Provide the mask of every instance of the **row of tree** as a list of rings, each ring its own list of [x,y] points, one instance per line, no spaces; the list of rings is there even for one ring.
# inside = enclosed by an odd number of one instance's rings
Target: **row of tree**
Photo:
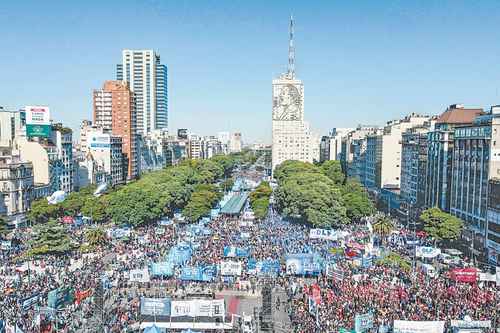
[[[175,166],[146,174],[136,181],[110,190],[105,194],[97,198],[93,196],[93,186],[69,194],[63,202],[55,205],[49,205],[46,199],[41,199],[33,203],[27,218],[33,223],[42,223],[65,216],[75,216],[79,214],[90,217],[97,222],[111,221],[118,225],[127,224],[135,226],[157,220],[163,216],[171,216],[176,212],[182,212],[189,221],[196,221],[201,217],[207,214],[213,206],[220,198],[224,189],[228,184],[222,180],[230,176],[235,166],[249,164],[255,161],[255,157],[250,151],[237,154],[215,156],[207,160],[186,160]]]
[[[296,161],[285,161],[275,169],[274,176],[278,183],[278,188],[275,193],[277,207],[283,216],[321,227],[339,226],[375,213],[375,208],[366,191],[356,180],[346,179],[339,161],[327,161],[319,165]]]

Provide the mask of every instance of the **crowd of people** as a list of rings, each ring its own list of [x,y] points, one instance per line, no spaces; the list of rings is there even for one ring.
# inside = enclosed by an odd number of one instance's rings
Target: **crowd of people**
[[[351,257],[332,252],[332,248],[346,247],[355,243],[357,253],[363,255],[359,249],[370,243],[370,232],[364,223],[346,227],[347,238],[341,240],[309,239],[309,226],[285,221],[271,209],[269,217],[262,221],[233,216],[215,216],[201,226],[211,231],[207,234],[193,235],[186,224],[152,225],[135,228],[129,237],[123,239],[111,237],[106,243],[90,253],[71,252],[61,256],[48,255],[24,261],[18,259],[25,252],[32,230],[15,231],[12,249],[1,251],[0,286],[0,327],[18,330],[14,332],[83,332],[90,327],[101,333],[105,326],[109,332],[130,332],[139,330],[140,318],[139,306],[141,297],[182,296],[186,289],[202,286],[214,293],[225,288],[237,288],[242,281],[250,281],[249,287],[255,294],[271,276],[276,284],[288,292],[288,313],[293,331],[298,333],[319,332],[337,332],[342,329],[353,329],[355,314],[373,313],[373,330],[389,331],[394,320],[445,320],[449,329],[450,320],[469,317],[475,320],[491,320],[494,328],[500,319],[492,314],[499,313],[498,288],[492,283],[458,283],[449,279],[444,273],[431,278],[419,269],[409,271],[397,266],[380,265],[374,262],[366,267],[359,267]],[[184,265],[189,266],[216,265],[227,259],[223,249],[229,246],[247,249],[248,255],[230,259],[240,262],[245,269],[251,261],[278,260],[281,269],[270,276],[243,269],[240,276],[227,280],[218,275],[211,282],[182,281],[179,277],[180,267],[176,267],[173,276],[152,276],[146,283],[130,282],[129,271],[143,268],[165,259],[171,249],[181,241],[192,244],[194,251]],[[286,274],[285,257],[293,253],[315,253],[321,258],[323,267],[332,262],[341,274],[333,277],[323,271],[308,277]],[[58,288],[69,288],[74,295],[83,295],[55,309],[48,306],[48,293]],[[72,238],[82,240],[84,230],[93,226],[67,229]],[[404,246],[397,241],[386,244],[391,250],[406,255]],[[314,311],[311,310],[312,289],[316,290]]]

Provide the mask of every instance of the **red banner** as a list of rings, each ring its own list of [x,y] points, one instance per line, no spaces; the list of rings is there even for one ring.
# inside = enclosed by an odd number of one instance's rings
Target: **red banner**
[[[322,300],[321,295],[321,291],[320,287],[316,284],[314,284],[311,286],[312,292],[312,297],[317,305],[321,304]]]
[[[458,268],[454,269],[450,272],[450,278],[455,281],[460,282],[472,283],[477,281],[478,276],[476,268],[465,268],[461,269]]]
[[[92,289],[86,289],[88,290],[80,291],[76,291],[75,294],[75,302],[76,304],[80,304],[82,300],[88,297],[92,294]]]

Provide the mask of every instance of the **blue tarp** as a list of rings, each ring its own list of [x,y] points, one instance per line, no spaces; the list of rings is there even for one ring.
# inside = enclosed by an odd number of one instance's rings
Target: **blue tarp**
[[[213,281],[217,273],[217,269],[216,265],[207,265],[203,266],[189,266],[183,267],[181,272],[180,279],[184,281],[198,281],[209,282]]]

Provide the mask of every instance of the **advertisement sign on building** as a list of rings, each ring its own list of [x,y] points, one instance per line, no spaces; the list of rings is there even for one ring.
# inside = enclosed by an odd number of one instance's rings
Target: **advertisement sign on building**
[[[50,112],[48,107],[40,106],[25,106],[26,120],[26,133],[28,137],[49,137],[51,132],[50,117]]]
[[[97,132],[92,132],[88,134],[88,142],[89,148],[93,150],[100,149],[100,150],[105,149],[110,149],[111,146],[110,141],[110,135]]]

